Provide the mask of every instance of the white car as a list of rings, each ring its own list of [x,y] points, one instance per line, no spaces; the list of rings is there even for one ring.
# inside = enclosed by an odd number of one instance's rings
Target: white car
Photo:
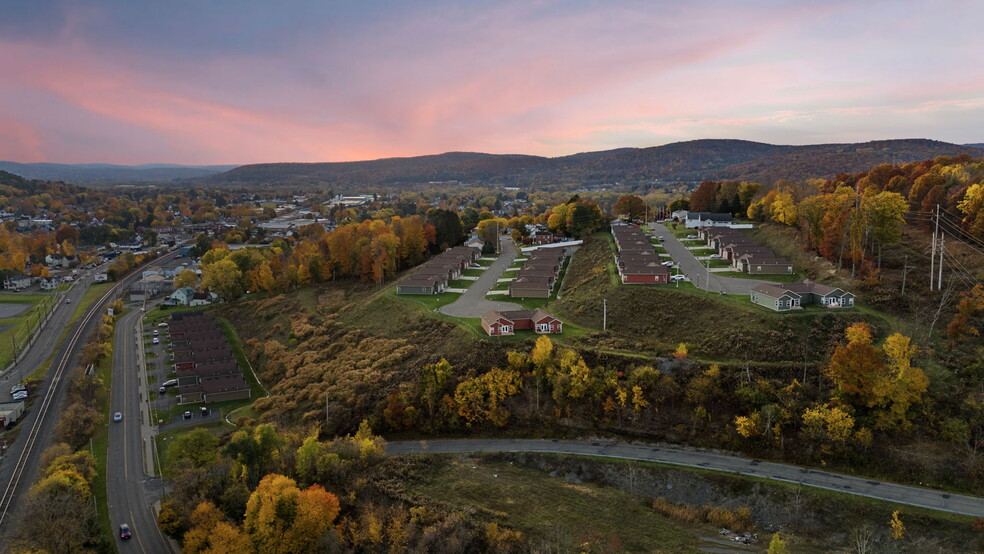
[[[114,416],[113,417],[114,422],[118,422],[122,421],[122,416],[121,412],[115,412]]]
[[[11,394],[13,395],[19,392],[23,391],[27,391],[27,387],[25,385],[21,384],[17,384],[11,387]]]
[[[24,390],[13,394],[12,397],[14,401],[25,400],[28,396],[28,391]]]
[[[158,337],[154,337],[152,343],[152,344],[156,345],[160,344],[158,343],[160,342]]]
[[[682,281],[686,281],[690,280],[684,275],[681,274],[670,276],[670,280],[676,282]]]
[[[719,254],[713,254],[708,257],[711,259],[720,259],[723,257]]]
[[[666,261],[662,262],[662,265],[668,267],[672,267],[674,264],[674,262],[672,261]]]

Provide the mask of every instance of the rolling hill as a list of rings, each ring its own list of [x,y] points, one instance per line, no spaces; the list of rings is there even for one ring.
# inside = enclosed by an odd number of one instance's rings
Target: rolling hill
[[[852,144],[829,144],[800,146],[776,145],[740,140],[703,139],[647,148],[624,148],[552,158],[535,156],[453,152],[436,155],[351,162],[251,164],[199,180],[209,185],[322,184],[349,186],[405,184],[456,181],[474,184],[536,185],[557,184],[584,185],[621,182],[688,181],[743,179],[770,182],[780,179],[796,180],[813,177],[830,177],[842,172],[863,171],[881,163],[901,163],[931,159],[938,156],[966,154],[976,157],[984,156],[984,149],[924,139],[901,139]]]
[[[28,179],[32,179],[80,184],[137,182],[142,183],[165,183],[178,179],[198,178],[217,174],[236,167],[235,165],[196,166],[186,166],[170,164],[147,164],[130,166],[107,164],[65,164],[43,163],[21,163],[0,161],[0,169]]]

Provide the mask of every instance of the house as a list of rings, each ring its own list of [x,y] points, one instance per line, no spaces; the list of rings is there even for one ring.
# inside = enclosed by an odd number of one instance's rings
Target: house
[[[54,277],[50,278],[44,278],[40,280],[40,289],[48,291],[55,290],[59,285],[59,280]]]
[[[485,241],[480,238],[476,236],[473,236],[465,241],[464,245],[468,247],[477,248],[480,252],[485,245]]]
[[[190,287],[182,287],[175,290],[169,297],[169,298],[175,305],[190,306],[193,297],[196,291]]]
[[[538,308],[533,310],[490,311],[482,316],[482,327],[491,336],[504,336],[513,335],[516,330],[532,330],[538,334],[562,333],[562,322],[544,310]]]
[[[193,307],[198,306],[203,306],[208,305],[219,299],[216,293],[195,292],[190,300],[188,305]]]
[[[732,225],[733,220],[733,216],[729,214],[705,212],[687,212],[685,219],[685,228],[696,228],[714,226],[723,226],[727,227]]]
[[[430,295],[442,293],[447,288],[448,278],[444,275],[419,275],[415,274],[396,284],[397,290],[397,294],[425,294]]]
[[[30,286],[32,280],[30,276],[19,274],[11,275],[5,278],[3,282],[3,288],[10,290],[18,290],[26,288]]]
[[[769,284],[758,285],[752,289],[750,296],[751,302],[778,311],[785,311],[801,309],[803,305],[813,304],[831,308],[846,308],[854,306],[855,295],[838,288],[828,286],[808,280],[804,280],[798,283],[773,285]]]
[[[550,277],[544,277],[525,276],[517,278],[509,283],[508,289],[510,297],[523,298],[550,298],[553,289],[554,279]]]
[[[619,266],[619,273],[623,284],[668,284],[670,272],[669,268],[656,261],[652,262],[630,263]]]
[[[144,291],[135,289],[130,289],[128,293],[129,301],[132,302],[143,302],[148,299],[148,295]]]
[[[809,280],[804,280],[799,282],[780,286],[787,290],[800,294],[804,304],[814,304],[834,308],[854,306],[855,296],[853,293],[847,292],[839,288],[829,286]]]
[[[773,254],[746,254],[741,256],[737,260],[737,266],[741,271],[753,274],[793,274],[793,265],[789,260],[777,257]]]

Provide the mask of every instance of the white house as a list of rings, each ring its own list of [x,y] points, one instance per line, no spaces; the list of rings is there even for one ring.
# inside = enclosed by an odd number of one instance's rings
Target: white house
[[[40,280],[40,288],[43,290],[55,290],[59,285],[59,280],[54,277],[43,279]]]
[[[190,306],[195,293],[194,289],[190,287],[182,287],[177,289],[169,296],[169,300],[175,304],[175,305]]]

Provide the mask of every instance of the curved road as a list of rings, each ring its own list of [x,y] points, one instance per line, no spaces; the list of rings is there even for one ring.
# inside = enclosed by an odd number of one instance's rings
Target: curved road
[[[385,452],[392,455],[409,454],[499,452],[551,453],[605,457],[636,460],[730,472],[826,489],[914,506],[984,518],[984,498],[980,498],[909,486],[901,485],[784,464],[751,460],[733,456],[660,447],[597,442],[550,440],[497,440],[469,439],[462,440],[405,441],[386,443]]]
[[[440,313],[457,317],[470,317],[477,318],[492,310],[519,310],[524,309],[520,305],[508,302],[487,300],[486,295],[505,271],[513,262],[517,254],[517,249],[512,240],[503,236],[500,242],[501,251],[499,256],[482,274],[476,281],[472,282],[468,289],[455,301],[439,308]]]

